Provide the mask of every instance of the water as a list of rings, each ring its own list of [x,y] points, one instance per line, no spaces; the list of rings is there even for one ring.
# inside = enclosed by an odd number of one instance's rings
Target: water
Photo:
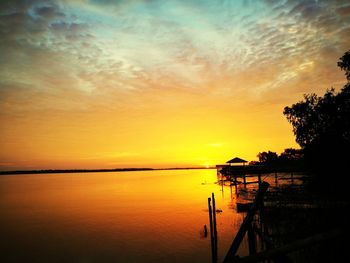
[[[209,230],[207,203],[207,198],[214,192],[216,199],[216,207],[224,212],[217,214],[218,242],[218,251],[219,263],[223,259],[245,215],[236,213],[234,188],[217,185],[216,170],[167,170],[165,171],[145,171],[123,172],[48,174],[18,175],[0,176],[0,262],[211,262],[210,245],[210,238],[203,237],[203,225],[207,225]],[[240,253],[245,254],[247,249],[243,244]]]

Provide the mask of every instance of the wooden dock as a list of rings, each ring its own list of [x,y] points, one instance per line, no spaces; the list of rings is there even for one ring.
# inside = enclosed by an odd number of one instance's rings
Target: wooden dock
[[[268,188],[269,184],[265,182],[260,185],[259,190],[254,201],[245,218],[232,243],[226,256],[224,260],[224,262],[229,262],[235,260],[236,254],[241,243],[246,233],[247,232],[251,232],[252,230],[252,224],[253,218],[255,214],[259,209],[263,202],[263,198]],[[249,239],[249,249],[251,253],[254,253],[255,248],[255,244],[254,239],[251,234],[247,234],[252,237],[250,238]]]
[[[301,228],[298,232],[304,234],[298,238],[298,235],[290,237],[287,230],[287,235],[283,242],[279,239],[282,237],[279,232],[270,228],[271,226],[291,228],[292,226],[279,226],[282,220],[289,217],[295,213],[293,209],[298,209],[298,213],[303,215],[307,212],[306,217],[315,211],[309,207],[326,208],[318,203],[314,204],[309,200],[313,200],[305,193],[302,185],[293,184],[295,178],[293,175],[285,177],[292,184],[284,184],[283,187],[273,187],[261,179],[256,181],[259,187],[256,192],[254,201],[252,202],[238,231],[235,236],[223,262],[225,263],[232,262],[294,262],[290,256],[296,253],[310,253],[306,249],[315,250],[314,255],[319,254],[317,246],[323,246],[331,251],[338,250],[338,246],[332,243],[339,244],[341,248],[346,242],[349,232],[348,228],[344,229],[344,222],[338,225],[328,225],[327,220],[324,228],[318,230],[305,235]],[[248,242],[248,246],[249,254],[242,257],[238,256],[237,252],[242,242]],[[299,227],[304,224],[302,217],[299,223],[289,219],[289,222],[295,227]],[[244,175],[238,176],[230,177],[242,180],[240,184],[245,186],[244,179]],[[341,257],[330,253],[332,259]],[[281,219],[275,218],[276,213],[282,215]],[[346,254],[346,250],[340,248],[340,250]],[[276,173],[276,186],[278,177]],[[276,219],[271,222],[271,218]],[[320,218],[316,215],[315,219]],[[246,235],[247,239],[243,239]],[[273,235],[278,234],[278,236]]]

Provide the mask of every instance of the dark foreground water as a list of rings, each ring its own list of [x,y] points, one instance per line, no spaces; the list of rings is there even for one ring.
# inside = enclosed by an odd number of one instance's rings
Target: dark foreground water
[[[17,175],[0,176],[0,262],[175,262],[211,262],[210,245],[210,238],[203,237],[203,226],[208,224],[207,199],[213,191],[216,197],[217,207],[223,211],[217,215],[219,262],[222,260],[243,218],[243,214],[239,214],[235,211],[234,188],[222,187],[216,183],[216,170],[169,170],[165,171],[150,171],[95,173],[49,174]],[[240,252],[245,254],[246,248],[243,244]]]

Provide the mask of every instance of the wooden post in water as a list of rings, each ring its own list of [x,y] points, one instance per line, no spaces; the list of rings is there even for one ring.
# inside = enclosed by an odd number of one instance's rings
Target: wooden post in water
[[[215,198],[214,193],[212,193],[212,197],[213,211],[213,222],[214,238],[218,237],[217,236],[216,220],[216,211]]]
[[[241,175],[243,176],[244,187],[246,188],[246,175],[245,174]]]
[[[211,198],[208,198],[208,204],[209,218],[210,228],[210,232],[211,242],[213,239],[213,226],[212,213],[211,202]]]
[[[213,224],[213,220],[211,202],[211,198],[208,198],[208,207],[209,213],[210,229],[211,247],[212,258],[212,262],[216,262],[216,258],[215,242],[214,237]]]
[[[217,243],[218,241],[217,236],[217,232],[216,215],[216,206],[214,193],[212,193],[212,200],[213,212],[212,210],[213,214],[213,224],[214,240],[214,248],[215,256],[215,260],[217,260],[217,251],[218,247]]]
[[[234,175],[234,183],[235,189],[236,197],[238,197],[237,181],[237,175]]]
[[[275,185],[277,188],[278,182],[277,171],[276,173],[275,171]]]
[[[262,181],[261,180],[261,174],[259,172],[258,177],[258,182],[260,188],[260,186]]]
[[[235,189],[236,199],[238,197],[238,193],[237,184],[235,184]]]

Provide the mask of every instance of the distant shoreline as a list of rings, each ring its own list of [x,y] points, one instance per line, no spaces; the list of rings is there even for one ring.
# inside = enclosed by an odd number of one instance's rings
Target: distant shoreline
[[[120,172],[141,171],[147,171],[168,170],[184,170],[205,169],[215,169],[215,167],[180,167],[178,168],[125,168],[103,169],[54,169],[32,170],[26,170],[4,171],[0,171],[0,175],[6,175],[27,174],[43,174],[64,173],[81,173],[102,172]]]

